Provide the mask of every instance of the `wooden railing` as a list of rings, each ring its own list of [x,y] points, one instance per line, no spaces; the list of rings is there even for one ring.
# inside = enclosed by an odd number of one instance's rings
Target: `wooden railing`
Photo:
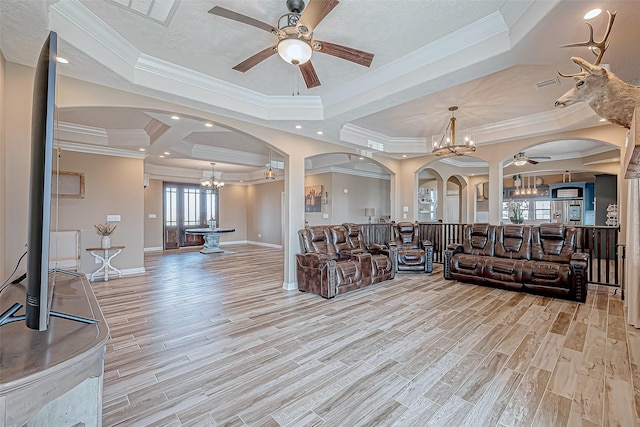
[[[578,230],[577,245],[577,251],[589,254],[588,275],[589,283],[620,287],[623,279],[624,271],[624,248],[619,245],[619,228],[603,226],[574,226]],[[444,263],[444,253],[448,244],[462,241],[462,231],[465,224],[451,223],[419,223],[421,239],[426,239],[432,242],[434,250],[434,263]],[[391,238],[392,224],[376,224],[360,224],[366,244],[367,243],[387,244]]]

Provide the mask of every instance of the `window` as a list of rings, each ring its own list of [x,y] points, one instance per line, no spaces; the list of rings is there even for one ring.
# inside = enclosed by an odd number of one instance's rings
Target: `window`
[[[168,226],[177,226],[177,188],[172,186],[166,186],[165,189],[165,224]]]
[[[551,215],[550,202],[549,200],[539,200],[535,202],[535,220],[547,220],[551,219]]]
[[[201,214],[200,209],[200,188],[183,188],[183,195],[184,199],[183,202],[183,206],[184,214],[183,212],[184,224],[186,226],[197,226],[201,224],[200,218]]]

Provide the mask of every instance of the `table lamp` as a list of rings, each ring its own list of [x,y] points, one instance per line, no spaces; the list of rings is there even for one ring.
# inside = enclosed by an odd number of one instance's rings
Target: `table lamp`
[[[375,216],[375,209],[373,208],[365,208],[364,211],[364,216],[367,216],[369,219],[369,223],[371,223],[371,217]]]

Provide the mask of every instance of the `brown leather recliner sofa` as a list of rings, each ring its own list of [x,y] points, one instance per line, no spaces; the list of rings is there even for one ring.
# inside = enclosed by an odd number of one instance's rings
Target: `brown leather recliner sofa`
[[[397,249],[397,264],[399,272],[423,272],[431,273],[433,270],[433,246],[430,240],[421,240],[419,233],[419,225],[409,222],[401,222],[393,225],[392,230],[392,237],[389,243],[389,247]]]
[[[450,244],[445,252],[444,278],[507,289],[518,290],[584,302],[587,294],[587,270],[588,254],[576,253],[576,229],[558,224],[546,223],[538,226],[516,225],[507,225],[495,226],[487,224],[471,224],[463,226],[463,244]]]
[[[298,287],[299,291],[316,293],[326,298],[332,298],[340,294],[393,278],[395,274],[395,267],[393,263],[393,257],[384,253],[385,249],[380,246],[378,254],[367,253],[361,239],[360,229],[351,228],[351,235],[345,226],[312,226],[298,231],[302,253],[296,254],[296,267]]]

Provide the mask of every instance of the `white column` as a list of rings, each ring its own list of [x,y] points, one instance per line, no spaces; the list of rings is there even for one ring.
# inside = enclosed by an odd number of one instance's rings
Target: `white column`
[[[503,170],[502,161],[494,161],[489,163],[489,223],[497,225],[501,223],[501,210],[503,199]]]
[[[289,154],[285,170],[285,187],[286,201],[284,214],[286,227],[285,226],[284,257],[284,275],[283,288],[288,290],[297,289],[296,270],[296,254],[300,252],[298,237],[297,231],[304,228],[304,191],[305,169],[304,156],[294,152]]]

